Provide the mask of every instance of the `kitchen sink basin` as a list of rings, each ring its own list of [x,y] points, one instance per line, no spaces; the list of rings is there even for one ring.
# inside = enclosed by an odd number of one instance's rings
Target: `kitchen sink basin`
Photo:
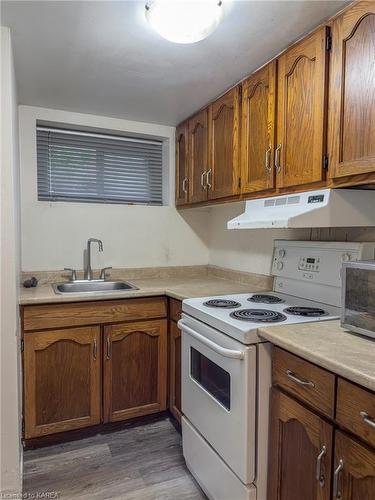
[[[52,284],[53,288],[56,294],[75,293],[90,293],[107,292],[133,290],[137,290],[138,288],[131,284],[127,282],[123,281],[105,281],[97,280],[87,281],[81,280],[83,281],[78,281],[62,283]]]

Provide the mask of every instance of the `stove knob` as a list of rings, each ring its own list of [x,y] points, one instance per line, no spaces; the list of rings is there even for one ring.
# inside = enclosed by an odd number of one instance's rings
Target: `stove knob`
[[[351,257],[350,254],[343,254],[342,256],[342,260],[343,262],[347,262],[350,261]]]
[[[286,253],[285,249],[281,248],[280,248],[278,252],[279,257],[283,258],[284,257]]]
[[[283,262],[279,261],[276,266],[278,270],[282,270],[284,266]]]

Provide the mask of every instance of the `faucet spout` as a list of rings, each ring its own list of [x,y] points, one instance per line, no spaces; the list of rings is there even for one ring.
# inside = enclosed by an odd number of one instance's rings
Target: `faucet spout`
[[[101,240],[94,238],[89,238],[87,242],[87,249],[86,260],[87,258],[86,266],[84,274],[84,279],[88,280],[92,280],[93,279],[93,275],[91,265],[91,243],[97,243],[99,251],[102,252],[103,250],[103,244]]]

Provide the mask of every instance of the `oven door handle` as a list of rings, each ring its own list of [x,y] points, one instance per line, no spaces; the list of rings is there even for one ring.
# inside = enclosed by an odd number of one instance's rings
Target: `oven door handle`
[[[194,330],[187,326],[181,319],[178,323],[179,328],[196,339],[197,340],[211,349],[215,352],[225,357],[235,359],[243,360],[246,354],[242,351],[233,350],[225,348],[208,339]]]

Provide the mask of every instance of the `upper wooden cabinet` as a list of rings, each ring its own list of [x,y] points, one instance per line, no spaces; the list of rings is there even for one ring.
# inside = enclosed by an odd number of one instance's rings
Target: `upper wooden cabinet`
[[[278,61],[278,107],[277,130],[277,145],[275,155],[275,163],[277,178],[277,186],[282,187],[295,186],[323,180],[323,157],[325,153],[326,78],[327,68],[327,28],[323,27],[293,47],[281,56]]]
[[[274,188],[274,150],[276,125],[275,120],[276,103],[275,99],[276,77],[276,61],[271,62],[242,83],[242,130],[241,141],[242,193],[248,193],[266,190]]]
[[[189,160],[189,203],[194,203],[204,201],[207,199],[207,183],[208,161],[208,110],[204,109],[189,120],[188,128]]]
[[[96,326],[72,328],[33,333],[24,336],[24,402],[25,438],[32,438],[98,424],[101,418],[101,348],[100,327]]]
[[[345,11],[303,39],[208,106],[208,122],[206,109],[189,119],[189,132],[189,176],[186,167],[186,122],[177,128],[177,183],[176,204],[220,201],[224,198],[269,196],[272,191],[277,194],[320,188],[348,187],[367,183],[375,185],[375,1],[358,1],[347,7]],[[189,197],[187,191],[187,177],[189,177]]]
[[[152,320],[140,322],[118,324],[104,327],[104,422],[110,422],[123,420],[133,417],[166,410],[167,375],[167,320]]]
[[[330,75],[329,117],[329,166],[330,176],[335,178],[349,175],[366,173],[375,171],[375,18],[375,3],[371,1],[357,3],[335,20],[332,26],[332,57]]]
[[[239,193],[240,175],[239,171],[240,145],[240,87],[236,86],[224,95],[211,104],[209,108],[209,132],[210,136],[209,145],[209,155],[208,170],[206,178],[206,182],[208,191],[208,199],[217,199],[231,196]]]
[[[176,206],[186,204],[188,200],[188,125],[187,121],[176,128],[176,177],[175,181],[176,191]]]

